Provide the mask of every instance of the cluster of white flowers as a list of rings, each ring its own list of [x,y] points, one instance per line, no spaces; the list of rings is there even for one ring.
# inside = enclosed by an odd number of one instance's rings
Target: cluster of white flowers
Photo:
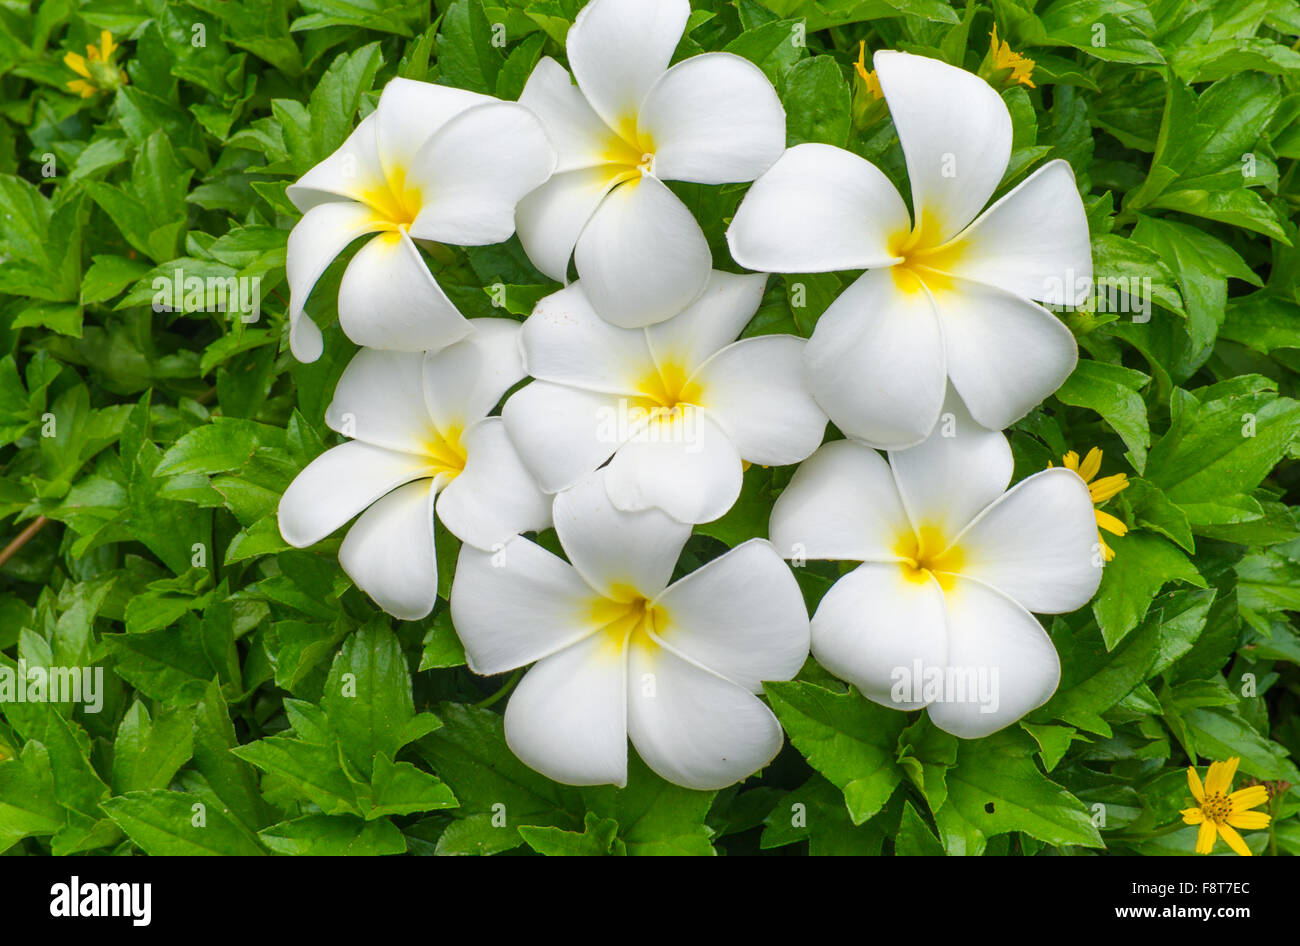
[[[1032,612],[1061,613],[1083,606],[1098,589],[1101,559],[1089,490],[1073,470],[1049,469],[1010,488],[1012,455],[1002,432],[1063,383],[1078,356],[1072,335],[1041,302],[1066,274],[1091,275],[1087,222],[1069,165],[1054,160],[986,209],[1008,166],[1013,131],[1006,105],[982,78],[936,60],[885,50],[873,63],[907,163],[912,211],[882,171],[853,152],[821,144],[786,147],[785,115],[774,89],[755,65],[729,53],[704,53],[669,66],[690,14],[688,0],[592,0],[573,24],[565,43],[572,75],[549,57],[538,63],[518,103],[396,78],[345,144],[288,190],[303,216],[289,238],[290,346],[300,360],[319,358],[323,339],[303,303],[333,258],[360,236],[373,234],[347,265],[336,302],[341,328],[361,349],[344,372],[325,420],[348,440],[315,459],[287,489],[278,512],[285,541],[307,547],[355,518],[338,554],[345,570],[383,609],[405,620],[428,616],[437,601],[435,519],[462,543],[449,603],[471,670],[488,675],[531,665],[506,706],[505,733],[513,752],[535,769],[568,784],[626,783],[628,739],[653,770],[679,785],[716,790],[754,773],[781,749],[781,726],[761,698],[763,681],[792,679],[809,655],[874,701],[906,711],[927,706],[935,725],[964,738],[992,733],[1046,702],[1060,678],[1056,650]],[[527,321],[463,317],[428,271],[417,244],[486,245],[517,233],[532,263],[566,287],[541,300]],[[722,517],[739,498],[745,465],[801,465],[773,508],[768,540],[749,540],[675,582],[671,580],[693,526]],[[809,341],[782,334],[736,340],[759,307],[769,273],[808,273],[865,269],[824,313]],[[752,183],[726,234],[733,259],[754,274],[718,272],[700,225],[664,182]],[[811,622],[792,568],[811,558],[857,563],[825,595]],[[916,672],[940,680],[991,674],[996,693],[959,693],[899,681]],[[554,527],[567,562],[523,535]],[[828,416],[849,439],[823,443]]]

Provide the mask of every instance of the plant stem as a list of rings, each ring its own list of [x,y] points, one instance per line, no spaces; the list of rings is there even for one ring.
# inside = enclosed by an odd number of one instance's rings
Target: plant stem
[[[0,569],[4,566],[26,543],[40,531],[49,521],[44,515],[40,515],[29,525],[12,541],[0,552]]]

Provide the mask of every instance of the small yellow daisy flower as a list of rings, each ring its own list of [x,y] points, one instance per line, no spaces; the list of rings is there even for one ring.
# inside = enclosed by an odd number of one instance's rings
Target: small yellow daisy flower
[[[1009,69],[1009,78],[1014,82],[1032,88],[1036,87],[1031,78],[1036,62],[1014,51],[1006,41],[999,43],[995,24],[991,33],[990,55],[994,74]]]
[[[1252,853],[1236,829],[1251,830],[1266,828],[1270,821],[1270,814],[1248,810],[1269,801],[1269,790],[1263,785],[1252,785],[1228,794],[1240,759],[1234,756],[1225,762],[1213,762],[1210,766],[1203,786],[1194,767],[1188,767],[1188,784],[1196,806],[1181,811],[1185,824],[1200,826],[1195,851],[1200,854],[1210,854],[1217,838],[1220,834],[1234,852],[1249,857]]]
[[[1120,473],[1094,480],[1100,470],[1103,454],[1100,449],[1093,447],[1081,462],[1076,451],[1068,451],[1063,458],[1064,466],[1078,474],[1088,486],[1092,502],[1098,507],[1128,487],[1129,483],[1126,474]],[[1126,535],[1128,527],[1116,517],[1098,508],[1093,511],[1099,528],[1118,536]],[[1098,532],[1103,559],[1108,562],[1114,558],[1114,553]]]
[[[64,64],[81,78],[66,82],[67,88],[85,98],[92,97],[100,92],[114,89],[128,81],[125,71],[118,68],[112,61],[112,56],[119,46],[115,44],[109,31],[102,29],[99,45],[86,45],[86,56],[72,52],[66,53],[63,59]]]
[[[873,100],[884,100],[883,92],[875,71],[867,69],[865,55],[865,41],[860,41],[859,56],[854,66],[855,71],[862,80],[866,90]]]

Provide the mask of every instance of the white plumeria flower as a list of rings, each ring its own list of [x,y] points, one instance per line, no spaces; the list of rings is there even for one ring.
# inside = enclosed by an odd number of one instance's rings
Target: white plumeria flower
[[[694,789],[719,790],[768,764],[782,746],[782,730],[769,708],[757,696],[764,680],[790,680],[808,657],[808,615],[794,576],[767,540],[747,541],[669,586],[673,569],[692,529],[655,509],[628,514],[612,506],[599,471],[554,499],[555,527],[569,563],[524,538],[512,539],[497,557],[463,545],[451,594],[451,613],[471,670],[489,676],[534,663],[510,698],[504,720],[506,743],[523,762],[556,781],[577,785],[626,783],[628,738],[649,767],[671,782]]]
[[[526,108],[469,91],[398,78],[387,83],[375,112],[365,118],[337,150],[287,189],[288,196],[305,215],[289,235],[286,264],[290,293],[290,347],[297,359],[308,362],[318,359],[324,346],[319,328],[302,312],[310,291],[335,257],[356,238],[375,233],[347,265],[339,290],[338,311],[341,328],[356,344],[388,350],[422,351],[439,349],[467,335],[470,326],[429,272],[413,239],[468,247],[506,241],[513,233],[517,200],[547,179],[555,165],[555,154],[536,117]]]
[[[773,88],[757,65],[730,53],[705,53],[668,66],[690,16],[689,0],[593,0],[579,15],[567,34],[566,49],[577,87],[563,68],[547,56],[534,70],[519,100],[538,113],[560,156],[554,177],[520,203],[517,216],[518,234],[529,257],[542,273],[565,283],[571,255],[597,313],[617,325],[637,328],[669,318],[687,306],[705,289],[712,256],[702,230],[684,204],[662,182],[668,180],[714,184],[752,181],[775,161],[785,147],[785,114]]]
[[[1089,491],[1077,473],[1060,467],[1033,474],[1006,492],[1014,462],[1004,435],[979,428],[951,395],[943,422],[922,445],[888,453],[888,462],[868,446],[847,439],[826,444],[801,466],[774,506],[769,528],[772,541],[784,556],[863,562],[826,592],[812,621],[812,653],[819,663],[879,704],[907,711],[927,706],[933,723],[962,738],[983,737],[1008,725],[1048,700],[1059,682],[1060,664],[1052,642],[1032,613],[1066,613],[1084,605],[1098,589],[1102,564]]]
[[[387,612],[413,621],[429,614],[437,598],[434,512],[451,533],[468,545],[491,551],[520,532],[541,530],[550,525],[550,499],[540,492],[513,449],[500,418],[487,416],[506,390],[524,376],[518,349],[518,323],[504,319],[474,319],[470,336],[436,353],[384,352],[362,348],[345,369],[325,418],[331,428],[353,439],[330,449],[311,462],[287,488],[278,508],[281,534],[289,544],[302,549],[322,539],[361,513],[341,544],[339,559],[346,573]]]
[[[566,489],[610,459],[606,481],[613,503],[623,510],[659,507],[682,522],[708,522],[726,513],[740,493],[744,462],[773,466],[803,461],[821,442],[827,420],[803,383],[801,355],[805,340],[780,334],[733,341],[751,318],[761,299],[767,276],[714,273],[702,298],[673,318],[642,329],[622,329],[602,320],[590,305],[584,279],[541,300],[523,326],[522,343],[527,372],[536,379],[510,397],[502,411],[507,428],[524,461],[547,493]]]
[[[1064,160],[1051,161],[982,213],[1008,166],[1013,128],[1006,104],[982,78],[939,61],[900,52],[876,52],[875,69],[904,151],[912,198],[912,214],[885,174],[860,156],[815,142],[790,148],[750,189],[730,225],[727,241],[738,264],[764,272],[820,272],[866,269],[822,314],[806,350],[808,385],[833,422],[847,435],[877,447],[893,449],[914,445],[928,437],[939,415],[949,377],[977,422],[994,431],[1009,426],[1060,386],[1077,362],[1076,340],[1058,318],[1031,299],[1060,304],[1074,301],[1074,289],[1092,276],[1088,224],[1071,168]]]

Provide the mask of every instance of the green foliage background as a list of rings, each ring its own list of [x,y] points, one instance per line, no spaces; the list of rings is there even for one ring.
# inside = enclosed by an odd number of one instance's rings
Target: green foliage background
[[[1091,608],[1049,622],[1064,669],[1056,697],[1017,726],[980,741],[958,742],[926,720],[868,704],[810,663],[798,680],[768,688],[790,743],[761,776],[716,794],[669,787],[635,761],[627,790],[564,788],[524,768],[503,745],[499,699],[513,680],[475,678],[466,668],[443,602],[425,622],[391,622],[351,585],[335,561],[339,536],[300,552],[280,541],[273,512],[284,485],[330,441],[322,414],[352,349],[332,320],[341,260],[317,287],[310,310],[327,329],[325,357],[303,366],[287,354],[285,239],[297,216],[283,189],[344,139],[395,74],[516,98],[541,54],[557,56],[580,0],[459,0],[434,4],[350,0],[0,0],[0,546],[27,534],[0,571],[0,664],[107,667],[104,711],[40,703],[0,704],[0,850],[9,853],[579,853],[1190,854],[1196,829],[1181,826],[1186,766],[1240,755],[1242,776],[1299,783],[1300,464],[1300,317],[1295,209],[1300,197],[1300,8],[1294,0],[998,0],[951,6],[941,0],[698,0],[677,57],[724,48],[757,62],[777,86],[789,115],[789,139],[849,146],[907,186],[891,122],[872,113],[851,67],[859,49],[903,48],[980,70],[991,29],[1036,61],[1035,88],[1006,88],[1016,139],[1004,190],[1050,157],[1071,162],[1088,210],[1098,277],[1134,278],[1150,320],[1113,312],[1062,313],[1084,356],[1068,384],[1010,432],[1021,478],[1072,449],[1105,448],[1105,473],[1128,471],[1134,484],[1106,507],[1130,524]],[[551,289],[513,242],[429,260],[467,314],[499,314],[484,286],[505,284],[506,309],[520,318]],[[153,312],[154,275],[261,276],[262,318],[250,324],[217,312]],[[683,571],[766,529],[767,510],[791,470],[750,468],[737,508],[691,539]],[[849,274],[775,277],[748,332],[807,334]],[[94,41],[111,29],[130,83],[86,99],[69,92],[63,55]],[[745,187],[675,186],[705,226],[719,267],[733,269],[721,235]],[[1300,791],[1273,799],[1274,827],[1246,835],[1255,851],[1300,854]],[[840,571],[833,563],[797,569],[811,610]],[[440,547],[444,595],[456,549]]]

